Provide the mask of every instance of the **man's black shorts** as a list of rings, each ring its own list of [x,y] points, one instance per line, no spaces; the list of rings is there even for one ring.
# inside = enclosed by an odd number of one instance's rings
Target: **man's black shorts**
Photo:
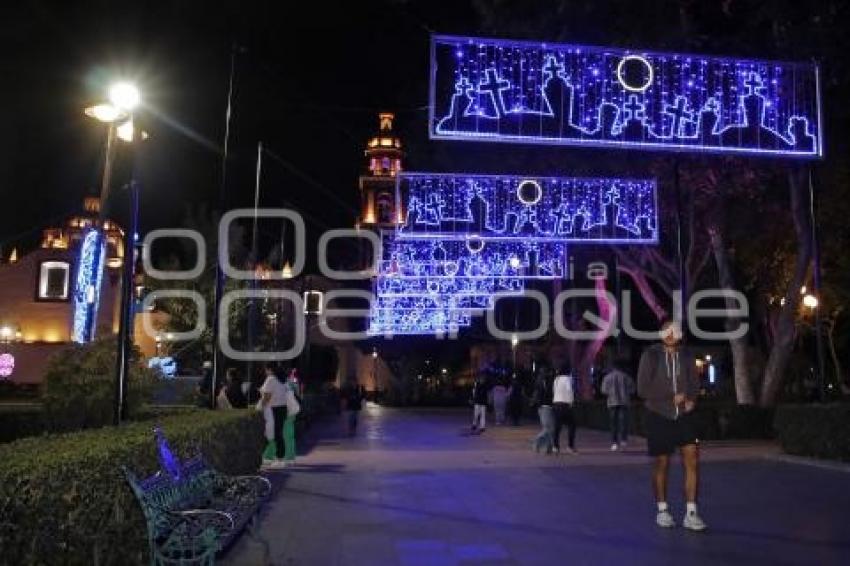
[[[693,413],[681,414],[678,419],[671,420],[651,411],[646,411],[646,417],[645,421],[648,452],[650,456],[655,456],[671,454],[679,447],[690,444],[696,444],[698,440],[693,420]]]

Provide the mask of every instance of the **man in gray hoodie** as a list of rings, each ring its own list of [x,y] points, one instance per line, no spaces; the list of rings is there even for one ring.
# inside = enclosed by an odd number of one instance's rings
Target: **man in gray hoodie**
[[[657,508],[656,522],[660,527],[670,528],[676,526],[667,504],[667,481],[670,456],[676,448],[680,449],[685,470],[685,492],[687,509],[683,522],[683,527],[696,531],[702,531],[707,527],[697,513],[698,470],[699,464],[698,441],[693,421],[693,411],[699,391],[699,382],[695,366],[695,358],[681,345],[682,331],[677,322],[667,321],[662,325],[661,332],[662,343],[651,346],[642,353],[638,373],[638,395],[644,399],[646,411],[646,432],[649,455],[653,457],[653,485]]]

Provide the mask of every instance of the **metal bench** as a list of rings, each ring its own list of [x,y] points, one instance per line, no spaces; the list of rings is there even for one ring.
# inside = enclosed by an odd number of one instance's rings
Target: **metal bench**
[[[162,431],[158,427],[154,430],[161,469],[151,477],[140,479],[126,467],[122,469],[141,507],[146,520],[152,565],[214,564],[215,555],[227,548],[246,526],[251,532],[257,512],[265,499],[271,494],[271,483],[263,476],[228,476],[217,471],[208,464],[200,453],[182,463],[171,450]]]

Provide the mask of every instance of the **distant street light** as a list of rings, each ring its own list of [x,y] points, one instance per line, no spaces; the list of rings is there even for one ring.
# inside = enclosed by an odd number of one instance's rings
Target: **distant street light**
[[[803,298],[802,302],[804,306],[808,308],[813,310],[818,307],[819,302],[816,296],[812,294],[806,294]]]

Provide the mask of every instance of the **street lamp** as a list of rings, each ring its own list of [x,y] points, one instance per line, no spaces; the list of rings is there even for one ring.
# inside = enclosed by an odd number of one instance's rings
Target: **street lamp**
[[[96,104],[85,109],[85,114],[101,122],[108,124],[107,140],[101,189],[98,233],[102,243],[104,235],[102,227],[106,217],[106,207],[109,196],[114,155],[115,137],[132,144],[135,140],[135,129],[133,121],[133,112],[142,100],[138,87],[128,82],[116,82],[108,88],[108,103]],[[138,200],[138,188],[135,180],[131,178],[129,185],[131,211],[130,218],[130,225],[124,235],[124,259],[120,292],[120,312],[116,362],[115,396],[113,422],[117,426],[123,418],[130,350],[129,337],[132,320],[132,291],[134,264],[134,237],[137,232]],[[87,308],[94,309],[97,298]]]
[[[802,300],[804,306],[808,308],[813,310],[818,307],[819,302],[817,297],[812,294],[806,294]]]

